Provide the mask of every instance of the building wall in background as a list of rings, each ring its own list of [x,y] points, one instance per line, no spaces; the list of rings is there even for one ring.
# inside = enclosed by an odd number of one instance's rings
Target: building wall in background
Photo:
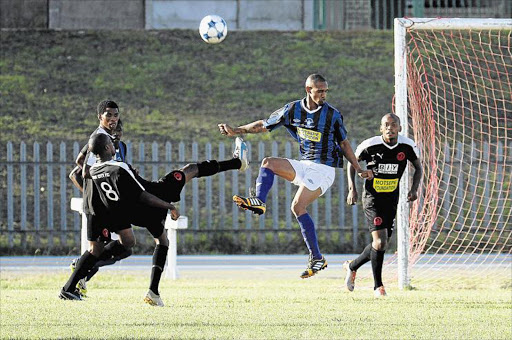
[[[16,28],[39,29],[44,29],[48,27],[48,0],[0,0],[0,28]]]
[[[49,29],[144,29],[145,25],[144,10],[144,0],[70,0],[49,0]]]
[[[208,14],[218,14],[227,21],[229,29],[252,30],[344,30],[367,29],[392,29],[394,17],[451,17],[510,18],[512,14],[512,0],[459,0],[455,1],[427,0],[0,0],[0,28],[55,29],[196,29],[202,17]]]

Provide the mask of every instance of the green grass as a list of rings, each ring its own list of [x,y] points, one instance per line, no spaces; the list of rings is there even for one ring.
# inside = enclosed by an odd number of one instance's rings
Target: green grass
[[[264,118],[288,102],[304,96],[304,80],[310,73],[319,72],[326,76],[330,86],[329,102],[342,111],[351,139],[361,140],[377,133],[381,115],[390,111],[393,92],[393,32],[374,31],[348,32],[318,32],[232,31],[223,43],[216,45],[204,44],[195,30],[165,30],[158,31],[0,31],[0,108],[0,146],[7,141],[85,141],[98,124],[94,109],[100,100],[111,98],[118,102],[125,122],[125,139],[133,141],[195,141],[199,142],[227,140],[218,133],[217,124],[224,121],[237,125]],[[265,138],[289,138],[283,129]],[[253,140],[260,140],[261,136],[252,136]]]
[[[511,321],[512,303],[510,289],[476,290],[421,290],[401,291],[392,286],[388,287],[388,298],[375,301],[368,279],[359,282],[360,288],[351,294],[341,289],[341,277],[328,271],[308,280],[300,280],[294,271],[263,271],[259,272],[188,272],[178,281],[163,280],[161,289],[166,308],[150,307],[141,302],[146,289],[148,273],[103,272],[89,284],[89,297],[83,302],[62,301],[57,298],[59,288],[67,278],[67,273],[31,275],[2,271],[0,291],[0,334],[2,338],[69,338],[82,339],[113,338],[220,339],[508,339],[512,338]],[[452,287],[453,282],[446,282],[445,287]]]

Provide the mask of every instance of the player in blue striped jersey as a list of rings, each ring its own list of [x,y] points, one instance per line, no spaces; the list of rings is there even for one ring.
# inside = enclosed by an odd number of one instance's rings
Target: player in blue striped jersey
[[[321,74],[311,74],[305,81],[306,98],[301,99],[287,104],[270,115],[269,119],[256,121],[243,126],[233,127],[227,124],[218,124],[219,130],[223,135],[234,136],[249,133],[258,133],[269,132],[281,126],[285,127],[292,136],[299,143],[301,159],[297,160],[274,157],[267,157],[263,159],[256,183],[256,195],[252,197],[243,197],[236,195],[232,198],[238,206],[244,209],[250,210],[257,214],[263,214],[266,210],[266,199],[276,175],[300,187],[293,200],[291,209],[299,224],[304,239],[310,253],[307,269],[301,274],[301,278],[308,278],[327,267],[327,262],[319,249],[315,227],[312,219],[307,211],[307,207],[327,191],[334,181],[335,169],[343,167],[343,155],[351,163],[362,178],[373,177],[373,172],[361,169],[350,145],[340,112],[325,101],[329,87],[326,80]]]

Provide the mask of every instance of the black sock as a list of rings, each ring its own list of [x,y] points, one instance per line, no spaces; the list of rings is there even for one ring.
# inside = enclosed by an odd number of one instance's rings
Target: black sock
[[[385,251],[379,251],[375,250],[372,246],[371,253],[371,260],[372,270],[374,278],[374,289],[379,288],[377,287],[383,286],[382,279],[382,269]]]
[[[197,162],[198,171],[197,178],[211,176],[219,172],[219,163],[215,160],[209,160],[198,163]]]
[[[123,259],[128,257],[132,254],[132,250],[128,249],[123,253],[119,255],[114,257],[110,256],[110,258],[104,260],[100,259],[88,273],[86,277],[86,281],[88,281],[98,272],[99,268],[104,266],[111,265]]]
[[[95,264],[98,260],[98,258],[90,253],[89,251],[85,251],[78,261],[75,269],[66,283],[63,288],[65,291],[72,292],[74,291],[79,280],[85,277],[89,271]]]
[[[355,260],[351,262],[349,266],[350,270],[355,271],[356,271],[363,265],[369,261],[370,261],[370,254],[372,247],[371,242],[370,244],[366,246],[361,254]]]
[[[165,263],[167,258],[168,246],[158,245],[155,248],[152,260],[152,265],[151,280],[149,289],[155,294],[159,295],[159,284],[162,273],[164,269]]]
[[[219,162],[219,172],[221,172],[229,170],[236,170],[240,169],[242,164],[240,159],[238,158],[232,158],[234,159]]]

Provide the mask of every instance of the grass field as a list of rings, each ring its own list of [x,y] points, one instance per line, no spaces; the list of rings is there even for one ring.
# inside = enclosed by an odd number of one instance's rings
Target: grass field
[[[307,280],[299,280],[295,271],[232,272],[189,272],[177,281],[162,280],[161,291],[166,307],[160,308],[144,305],[142,298],[147,288],[148,276],[146,272],[105,272],[98,276],[89,284],[89,297],[83,302],[62,301],[57,298],[58,291],[67,278],[67,273],[27,274],[1,271],[0,308],[0,334],[2,338],[64,338],[85,339],[112,338],[221,339],[512,339],[511,319],[512,311],[512,298],[510,289],[479,290],[421,290],[401,291],[393,286],[388,286],[388,297],[380,300],[373,299],[370,281],[363,280],[352,294],[342,290],[340,271],[328,271]],[[453,287],[454,281],[446,281],[446,287]]]

